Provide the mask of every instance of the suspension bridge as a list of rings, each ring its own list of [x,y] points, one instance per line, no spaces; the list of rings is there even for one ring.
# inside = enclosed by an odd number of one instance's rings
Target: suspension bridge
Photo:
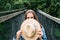
[[[2,24],[2,22],[7,29],[8,32],[9,30],[9,34],[6,35],[8,35],[8,39],[11,40],[13,40],[13,37],[16,38],[15,35],[16,37],[16,33],[20,28],[20,26],[24,19],[24,15],[27,10],[28,9],[24,9],[20,10],[22,9],[18,9],[16,10],[8,11],[0,12],[0,24]],[[60,27],[60,19],[52,16],[44,12],[39,9],[37,9],[36,12],[37,15],[40,23],[42,24],[45,29],[45,30],[47,37],[48,40],[57,40],[56,37],[57,39],[56,35],[55,30],[59,28],[57,27]],[[9,28],[9,29],[8,30],[8,28]],[[60,36],[59,35],[59,37],[60,37]]]

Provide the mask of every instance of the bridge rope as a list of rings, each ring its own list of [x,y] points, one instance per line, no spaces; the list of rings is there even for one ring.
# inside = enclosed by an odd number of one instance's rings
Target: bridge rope
[[[4,22],[5,21],[18,15],[27,10],[23,10],[25,11],[21,11],[10,14],[3,16],[0,17],[0,23]]]
[[[60,23],[60,19],[52,16],[38,9],[37,11],[46,17],[58,23],[59,25]]]

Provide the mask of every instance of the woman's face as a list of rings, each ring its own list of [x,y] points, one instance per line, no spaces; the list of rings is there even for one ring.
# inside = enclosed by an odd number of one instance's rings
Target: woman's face
[[[32,13],[28,13],[27,15],[27,19],[29,19],[33,18],[34,20],[34,15]]]

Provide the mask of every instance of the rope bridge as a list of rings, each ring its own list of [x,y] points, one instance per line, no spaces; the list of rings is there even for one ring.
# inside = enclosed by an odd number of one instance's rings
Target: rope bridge
[[[23,9],[25,10],[21,10],[17,11],[18,10],[5,12],[0,12],[0,14],[4,14],[9,13],[6,15],[0,16],[0,24],[2,24],[3,23],[6,28],[7,26],[8,32],[9,30],[8,39],[9,40],[14,40],[12,39],[16,38],[16,33],[20,28],[20,26],[24,19],[24,14],[27,9]],[[57,35],[56,31],[58,28],[59,26],[60,28],[60,19],[52,16],[46,13],[45,13],[42,11],[38,9],[36,11],[37,16],[38,14],[39,21],[43,26],[45,29],[45,30],[47,37],[48,40],[57,40]],[[10,29],[8,29],[8,28],[9,28]],[[60,36],[59,35],[59,37],[60,37]]]

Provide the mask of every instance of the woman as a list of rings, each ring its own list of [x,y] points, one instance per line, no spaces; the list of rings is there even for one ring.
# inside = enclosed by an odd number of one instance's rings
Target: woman
[[[32,18],[38,21],[39,23],[38,18],[34,11],[32,10],[28,10],[25,14],[25,20],[28,19],[32,19]],[[39,30],[37,34],[39,35],[39,38],[36,40],[47,40],[47,38],[45,32],[45,31],[42,25],[40,23],[40,25],[42,29],[43,34],[43,36],[40,32]],[[21,30],[17,32],[17,40],[19,40],[20,36],[22,32],[22,30]],[[23,39],[22,36],[21,39]]]

